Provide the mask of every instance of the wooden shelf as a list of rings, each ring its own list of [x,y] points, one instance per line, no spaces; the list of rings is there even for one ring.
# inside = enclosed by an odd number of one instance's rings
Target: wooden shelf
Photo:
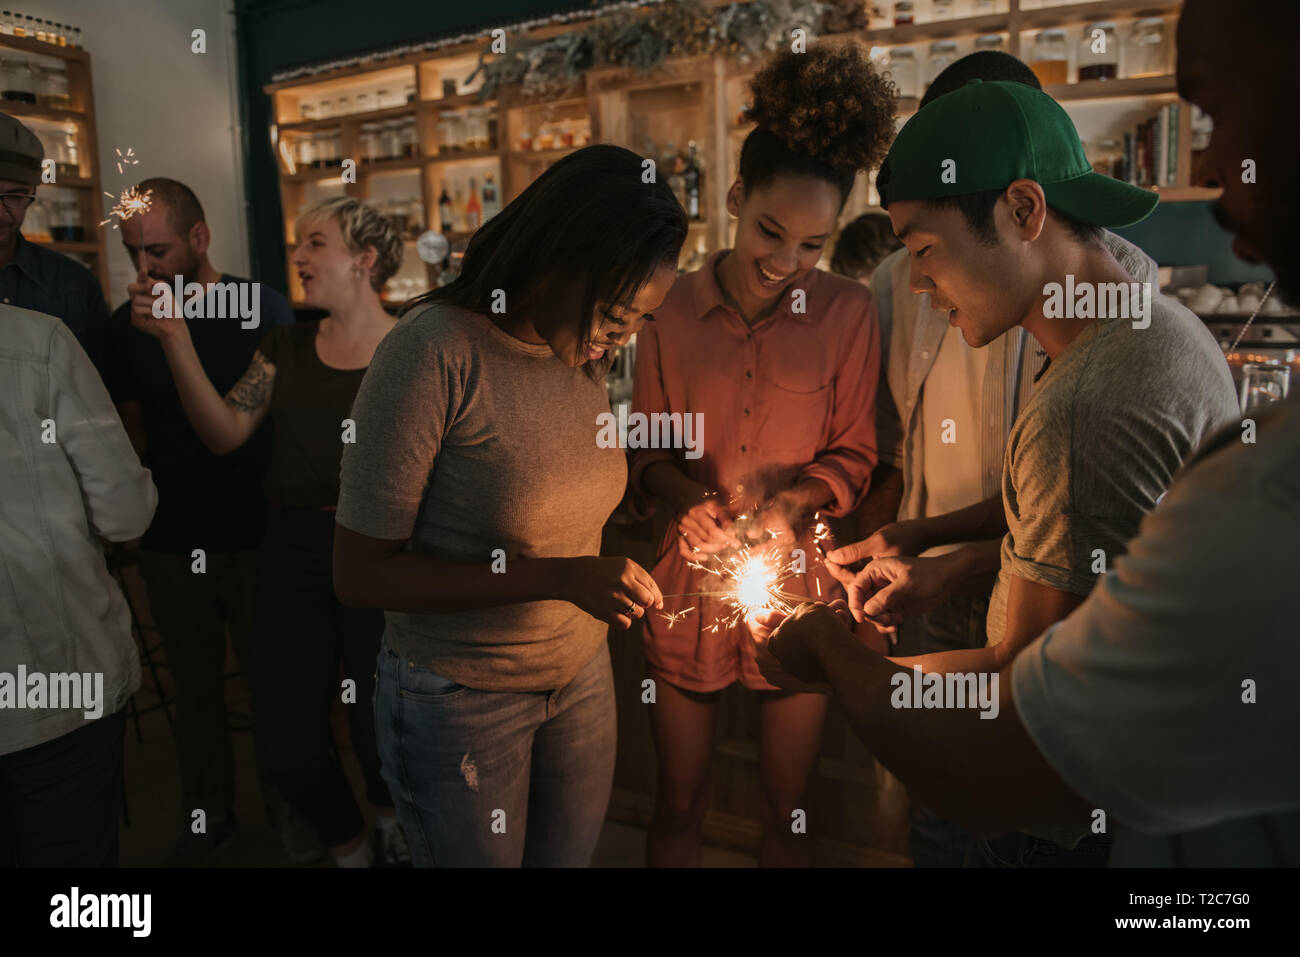
[[[507,155],[511,160],[522,161],[545,161],[559,159],[574,152],[582,147],[572,146],[574,147],[560,147],[538,150],[511,150]]]
[[[358,112],[318,119],[298,121],[279,124],[280,133],[305,132],[334,128],[346,123],[359,125],[363,123],[376,122],[416,115],[421,105],[421,101],[414,101],[409,103],[389,108],[364,112]]]
[[[1050,85],[1043,88],[1044,92],[1058,101],[1107,100],[1131,97],[1177,95],[1176,79],[1173,75],[1101,80],[1087,80],[1075,83]]]
[[[1044,92],[1060,103],[1116,100],[1120,99],[1177,95],[1176,78],[1171,75],[1107,80],[1088,80],[1076,83],[1050,85],[1043,88]],[[920,98],[899,98],[897,117],[902,118],[909,117],[919,109]]]
[[[444,165],[456,163],[480,161],[487,159],[500,159],[500,152],[496,149],[486,149],[482,150],[452,152],[445,154],[439,154],[429,158],[427,162],[434,165]]]
[[[1222,190],[1190,186],[1175,186],[1156,189],[1162,203],[1198,202],[1203,201],[1216,201],[1222,194]]]
[[[481,101],[477,92],[420,101],[422,105],[433,108],[440,111],[447,110],[461,109],[471,107],[493,107],[498,103],[494,97]]]
[[[1182,0],[1096,0],[1098,1],[1019,11],[1017,15],[1017,25],[1022,30],[1031,30],[1087,24],[1092,22],[1133,17],[1164,16],[1176,14],[1181,10]]]
[[[974,35],[1009,31],[1011,17],[1007,12],[982,16],[931,21],[864,32],[864,39],[872,46],[883,46],[906,45],[970,34]]]
[[[70,242],[63,242],[48,240],[34,240],[29,237],[25,237],[36,244],[61,253],[72,253],[97,255],[101,253],[101,246],[99,242],[92,241]]]
[[[0,100],[0,111],[16,117],[20,117],[45,121],[53,123],[84,123],[87,119],[85,112],[76,110],[68,110],[14,100]]]
[[[428,158],[418,156],[367,162],[358,165],[357,170],[360,176],[420,170],[426,163]]]
[[[0,47],[8,48],[30,54],[61,58],[67,60],[88,63],[90,55],[83,49],[70,46],[61,47],[34,38],[20,37],[0,34]]]

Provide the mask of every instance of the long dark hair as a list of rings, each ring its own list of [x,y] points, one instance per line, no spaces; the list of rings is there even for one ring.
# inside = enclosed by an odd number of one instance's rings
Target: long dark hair
[[[506,292],[506,313],[527,316],[542,335],[567,326],[577,331],[578,342],[590,343],[592,319],[597,303],[626,306],[663,263],[674,267],[687,234],[687,216],[669,187],[656,176],[652,182],[643,182],[643,158],[625,148],[594,144],[560,159],[471,237],[460,274],[454,281],[409,303],[407,310],[428,302],[446,302],[490,316],[497,289]],[[610,357],[587,367],[594,379],[604,376]]]

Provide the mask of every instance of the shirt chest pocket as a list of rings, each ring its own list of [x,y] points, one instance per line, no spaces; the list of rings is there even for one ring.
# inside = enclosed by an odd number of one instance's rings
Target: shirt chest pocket
[[[764,416],[762,424],[764,444],[783,453],[794,453],[801,458],[810,458],[825,445],[833,403],[833,385],[820,386],[813,382],[786,381],[780,382],[773,379],[764,384],[762,397]]]

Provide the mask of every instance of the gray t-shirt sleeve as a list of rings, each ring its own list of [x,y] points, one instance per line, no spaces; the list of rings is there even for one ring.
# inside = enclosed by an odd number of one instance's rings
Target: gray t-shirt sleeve
[[[1300,738],[1290,731],[1300,726],[1300,646],[1289,617],[1279,612],[1278,597],[1293,588],[1298,569],[1290,543],[1300,538],[1300,483],[1287,473],[1300,466],[1300,443],[1292,439],[1291,464],[1259,470],[1250,459],[1269,453],[1245,446],[1218,454],[1184,476],[1146,520],[1128,550],[1075,613],[1045,633],[1015,659],[1011,681],[1016,709],[1040,752],[1067,784],[1110,816],[1138,830],[1161,833],[1192,830],[1234,818],[1275,813],[1300,804]],[[1242,531],[1268,527],[1263,539]]]
[[[456,409],[456,387],[461,378],[448,367],[456,361],[454,350],[434,346],[419,314],[401,320],[378,345],[353,404],[352,413],[356,426],[354,443],[345,444],[342,457],[340,495],[336,515],[337,523],[355,532],[381,539],[410,539],[437,455]]]

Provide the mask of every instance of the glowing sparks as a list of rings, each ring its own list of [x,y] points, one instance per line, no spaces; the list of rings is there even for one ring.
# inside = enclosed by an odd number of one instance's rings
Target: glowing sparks
[[[123,174],[123,165],[138,165],[139,161],[134,155],[133,148],[128,148],[124,155],[120,149],[115,149],[117,159],[116,163],[119,174]]]
[[[695,606],[677,612],[665,613],[660,613],[661,618],[665,620],[667,628],[671,628],[683,617],[690,612],[695,610]]]
[[[110,193],[104,192],[111,199],[116,198],[117,202],[110,211],[111,215],[100,222],[99,227],[111,222],[114,216],[121,222],[128,220],[133,216],[147,212],[151,206],[151,190],[141,192],[135,186],[121,192],[120,196],[115,197]],[[114,223],[113,228],[118,228],[118,224]]]

